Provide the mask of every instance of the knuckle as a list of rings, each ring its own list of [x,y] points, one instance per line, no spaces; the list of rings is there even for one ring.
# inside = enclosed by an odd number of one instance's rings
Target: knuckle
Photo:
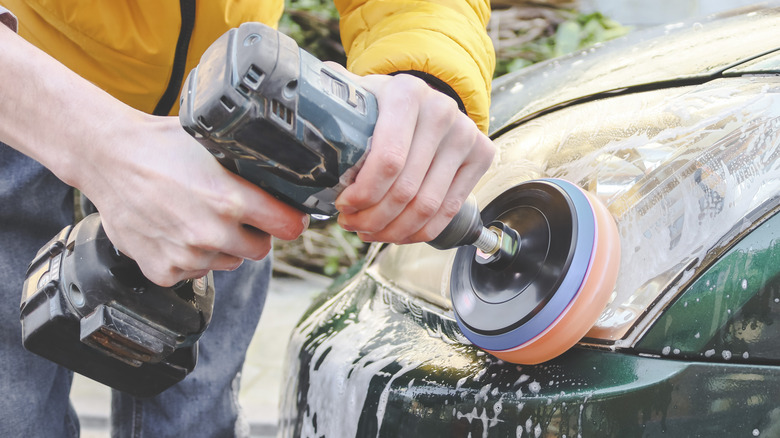
[[[427,106],[426,110],[431,114],[437,117],[440,121],[450,123],[448,124],[453,124],[457,123],[457,120],[462,120],[462,118],[457,117],[460,113],[456,103],[453,99],[441,93],[437,93],[436,97],[427,101]]]
[[[405,205],[409,203],[415,196],[418,188],[414,181],[412,181],[407,178],[401,178],[395,182],[389,194],[392,200],[398,203]]]
[[[430,226],[426,226],[418,232],[416,236],[415,235],[416,240],[423,242],[428,242],[436,238],[440,232]]]
[[[245,259],[238,257],[230,257],[224,261],[220,269],[228,271],[233,271],[239,268],[243,263]]]
[[[178,271],[194,271],[201,270],[204,268],[201,257],[198,256],[195,252],[191,251],[180,251],[178,256],[176,258],[176,267],[172,268]]]
[[[275,235],[279,238],[285,240],[293,240],[300,236],[304,232],[306,228],[304,223],[302,219],[298,218],[291,218],[290,220],[284,221],[284,223],[280,225],[276,234]]]
[[[441,201],[434,197],[426,195],[418,195],[415,199],[413,203],[413,208],[417,214],[419,216],[423,218],[428,219],[434,216],[439,210],[441,205]]]
[[[396,86],[398,87],[397,91],[407,93],[413,93],[429,89],[429,88],[426,82],[418,77],[407,74],[400,74],[394,77]]]
[[[204,227],[202,228],[190,229],[186,242],[190,247],[199,249],[212,250],[222,250],[226,240],[225,232],[221,232],[219,227]],[[191,253],[188,253],[191,257]]]
[[[285,240],[294,240],[303,232],[302,227],[291,224],[286,224],[288,225],[281,226],[276,233],[276,237]]]
[[[171,267],[166,269],[161,266],[153,266],[142,270],[144,276],[154,283],[161,286],[166,287],[173,285],[178,281],[178,276],[179,270]]]
[[[478,143],[476,148],[479,155],[486,163],[491,163],[496,153],[497,149],[495,145],[489,138],[485,136],[480,133],[478,137],[477,143]]]
[[[224,196],[217,199],[215,209],[220,216],[232,219],[238,219],[242,217],[246,211],[246,205],[242,197],[237,193],[232,192]]]
[[[442,203],[440,207],[439,212],[446,218],[448,222],[459,212],[462,207],[463,203],[462,201],[456,199],[446,198]]]
[[[398,141],[391,140],[386,143],[385,148],[380,153],[379,158],[382,165],[381,168],[382,176],[386,178],[392,178],[401,173],[406,163],[406,158],[403,145]]]

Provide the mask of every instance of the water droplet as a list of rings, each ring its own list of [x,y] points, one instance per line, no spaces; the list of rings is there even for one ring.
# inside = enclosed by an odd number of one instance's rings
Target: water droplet
[[[754,429],[752,432],[753,436],[758,436],[760,435],[760,431],[758,429]]]
[[[665,346],[662,350],[662,354],[664,355],[668,355],[670,353],[671,347],[669,346]]]
[[[730,351],[726,350],[725,349],[722,353],[722,355],[723,359],[728,360],[730,360],[732,355]]]
[[[748,285],[748,284],[746,279],[743,279],[741,283],[741,286],[743,290],[746,290]]]

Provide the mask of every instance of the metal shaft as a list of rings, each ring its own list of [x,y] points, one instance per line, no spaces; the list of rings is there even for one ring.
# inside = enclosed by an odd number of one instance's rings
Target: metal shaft
[[[477,239],[472,245],[476,247],[484,253],[487,254],[493,254],[499,249],[500,245],[500,238],[498,234],[494,231],[483,226],[480,233],[479,237]]]

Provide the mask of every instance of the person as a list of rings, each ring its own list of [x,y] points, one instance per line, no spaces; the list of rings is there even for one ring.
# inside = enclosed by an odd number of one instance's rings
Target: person
[[[249,20],[275,25],[282,12],[282,1],[117,1],[113,2],[1,0],[0,31],[0,239],[1,346],[0,361],[0,436],[78,437],[79,423],[68,397],[73,373],[22,349],[18,307],[26,266],[40,247],[73,220],[73,186],[82,191],[99,209],[106,233],[118,249],[136,260],[148,279],[165,286],[215,270],[216,300],[212,323],[200,341],[199,364],[189,377],[156,397],[141,400],[115,391],[112,395],[112,436],[239,436],[247,433],[237,400],[242,362],[263,306],[270,275],[271,238],[294,239],[307,228],[308,217],[226,170],[180,127],[176,114],[182,77],[197,64],[200,54],[225,31]],[[356,180],[338,197],[339,223],[366,241],[409,243],[431,240],[444,228],[493,159],[494,147],[485,134],[494,56],[485,28],[491,10],[486,0],[428,2],[405,0],[381,2],[337,0],[342,37],[348,56],[347,67],[357,82],[378,96],[379,113],[371,150]]]

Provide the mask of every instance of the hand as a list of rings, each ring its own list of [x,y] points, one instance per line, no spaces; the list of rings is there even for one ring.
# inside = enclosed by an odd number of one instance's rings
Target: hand
[[[118,249],[136,261],[148,279],[163,286],[173,285],[180,280],[202,276],[210,270],[236,269],[244,258],[261,259],[271,248],[271,235],[284,239],[294,239],[307,227],[308,217],[225,169],[202,147],[182,129],[177,118],[149,116],[122,103],[24,40],[0,24],[0,80],[3,96],[0,100],[0,140],[43,164],[66,183],[80,189],[98,208],[107,235]]]
[[[368,156],[354,183],[345,189],[335,202],[340,214],[338,220],[341,226],[350,231],[356,231],[363,241],[379,241],[403,244],[433,240],[440,233],[458,211],[479,179],[491,164],[495,151],[494,145],[477,127],[475,123],[459,110],[453,99],[431,88],[422,80],[409,75],[386,76],[382,75],[357,76],[348,72],[336,64],[328,64],[339,69],[377,97],[379,114]]]
[[[308,216],[278,200],[252,184],[225,169],[201,146],[182,129],[177,118],[141,116],[132,136],[106,139],[106,149],[123,152],[93,167],[82,185],[82,190],[98,208],[107,235],[117,248],[137,262],[145,276],[157,284],[168,286],[184,279],[202,276],[210,270],[231,270],[239,267],[244,258],[257,260],[266,256],[271,248],[271,235],[284,239],[295,239],[308,225]]]

